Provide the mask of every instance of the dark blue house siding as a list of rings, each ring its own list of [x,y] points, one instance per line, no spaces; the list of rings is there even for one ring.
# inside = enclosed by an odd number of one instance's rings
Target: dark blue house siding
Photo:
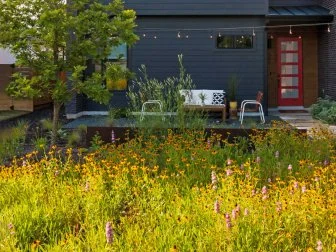
[[[125,0],[125,4],[127,8],[135,9],[138,15],[265,15],[268,10],[268,0],[228,0],[224,1],[222,0]]]
[[[191,76],[197,89],[222,89],[227,90],[229,76],[236,73],[240,81],[239,87],[237,95],[239,100],[246,99],[254,99],[258,90],[264,90],[265,76],[266,67],[265,62],[265,52],[266,42],[264,29],[255,29],[254,45],[252,49],[217,49],[216,44],[216,38],[219,33],[223,35],[252,35],[253,31],[253,27],[264,26],[264,17],[186,17],[145,17],[139,16],[137,20],[140,40],[133,47],[129,49],[128,67],[137,74],[139,74],[138,70],[141,65],[145,65],[150,78],[156,78],[162,80],[170,76],[178,76],[179,71],[178,66],[178,55],[182,53],[184,65],[187,71]],[[123,107],[127,106],[126,95],[124,91],[114,92],[110,106]],[[107,111],[106,106],[98,104],[88,99],[83,104],[83,111]],[[155,31],[149,31],[145,28],[153,28],[158,29]],[[235,29],[238,27],[250,27],[248,28]],[[176,37],[180,31],[181,38]],[[227,28],[236,28],[228,31]],[[213,36],[212,40],[209,36]]]
[[[216,49],[216,38],[219,32],[223,35],[228,34],[247,34],[252,35],[253,29],[248,29],[220,30],[220,28],[237,27],[250,27],[263,25],[264,19],[260,17],[248,18],[208,17],[204,18],[186,17],[138,17],[139,29],[147,27],[160,28],[155,32],[142,32],[146,34],[146,38],[139,34],[141,39],[131,50],[131,63],[130,68],[135,72],[143,63],[147,67],[149,75],[156,78],[161,79],[178,74],[178,65],[177,54],[183,54],[185,68],[192,78],[197,88],[212,89],[223,89],[227,90],[227,81],[230,75],[236,73],[240,79],[240,85],[238,93],[239,98],[254,98],[258,89],[263,90],[265,65],[264,62],[265,53],[264,55],[265,42],[263,29],[255,29],[254,45],[254,49]],[[181,38],[177,38],[178,28],[182,27],[187,30],[180,30]],[[213,38],[209,38],[212,34]]]

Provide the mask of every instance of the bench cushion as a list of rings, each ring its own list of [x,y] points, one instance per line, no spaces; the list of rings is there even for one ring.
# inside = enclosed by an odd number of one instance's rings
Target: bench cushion
[[[219,94],[219,93],[223,94],[223,98],[225,95],[225,94],[224,90],[217,90],[199,89],[194,89],[190,90],[180,90],[180,94],[185,97],[184,105],[201,105],[202,103],[201,97],[200,99],[201,94],[205,95],[204,104],[207,105],[213,105],[214,94],[215,93]],[[221,103],[224,104],[224,103],[225,102]]]
[[[224,104],[225,98],[225,94],[223,92],[219,93],[215,92],[217,93],[213,93],[213,97],[212,104],[216,105],[223,104]]]

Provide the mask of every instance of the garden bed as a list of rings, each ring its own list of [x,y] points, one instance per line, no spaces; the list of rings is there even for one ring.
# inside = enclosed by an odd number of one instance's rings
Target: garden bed
[[[114,140],[117,143],[123,143],[128,140],[134,138],[134,136],[142,130],[149,131],[160,134],[163,130],[165,131],[169,129],[175,132],[178,132],[180,128],[173,124],[169,120],[162,122],[155,126],[150,120],[139,123],[136,120],[128,118],[123,118],[115,119],[112,125],[108,125],[106,116],[89,116],[85,117],[82,117],[71,122],[65,125],[64,128],[69,129],[74,129],[82,125],[87,125],[86,144],[88,147],[94,136],[98,134],[105,143],[111,143],[112,139],[112,130],[114,135]],[[208,135],[214,134],[221,135],[222,140],[227,139],[231,142],[237,137],[248,137],[252,134],[254,134],[258,131],[268,131],[274,122],[280,122],[284,125],[288,125],[278,117],[274,116],[267,116],[265,124],[261,124],[258,118],[247,118],[242,126],[238,120],[227,120],[224,122],[216,118],[211,118],[207,119],[204,129],[205,134]],[[301,133],[306,133],[306,130],[297,130]]]

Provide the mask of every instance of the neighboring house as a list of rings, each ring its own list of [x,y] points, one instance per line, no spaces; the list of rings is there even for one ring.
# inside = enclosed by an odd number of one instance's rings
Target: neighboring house
[[[50,99],[46,99],[42,98],[38,99],[15,99],[11,97],[6,94],[5,90],[7,86],[11,80],[12,74],[16,72],[20,72],[27,75],[27,76],[31,75],[31,71],[27,68],[21,68],[15,67],[15,63],[16,59],[8,50],[4,49],[0,49],[0,111],[9,110],[15,110],[32,111],[36,108],[44,105],[50,103]]]
[[[145,64],[150,77],[161,79],[178,74],[177,54],[183,54],[184,65],[198,89],[222,89],[227,90],[229,77],[236,73],[239,77],[238,100],[255,98],[258,90],[263,91],[265,95],[264,104],[266,110],[272,108],[299,108],[308,107],[314,103],[323,90],[327,93],[336,94],[335,71],[329,72],[335,58],[335,26],[333,22],[333,11],[336,1],[292,0],[172,0],[167,1],[157,0],[125,0],[126,8],[136,9],[137,15],[137,32],[140,38],[136,45],[126,51],[127,67],[137,74],[139,66]],[[73,118],[86,114],[106,113],[108,107],[97,104],[83,96],[76,96],[66,107],[67,117]],[[115,91],[111,101],[112,106],[127,106],[126,91]]]

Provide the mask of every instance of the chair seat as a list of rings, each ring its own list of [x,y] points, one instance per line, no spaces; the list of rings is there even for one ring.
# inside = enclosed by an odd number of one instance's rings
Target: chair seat
[[[241,106],[239,110],[240,112],[240,119],[241,124],[243,124],[243,120],[244,118],[245,112],[257,112],[257,116],[258,114],[260,117],[261,123],[265,123],[265,121],[263,109],[261,102],[263,95],[264,94],[260,91],[258,91],[256,100],[246,100],[242,101]],[[255,107],[253,108],[246,108],[246,105],[255,105]]]

